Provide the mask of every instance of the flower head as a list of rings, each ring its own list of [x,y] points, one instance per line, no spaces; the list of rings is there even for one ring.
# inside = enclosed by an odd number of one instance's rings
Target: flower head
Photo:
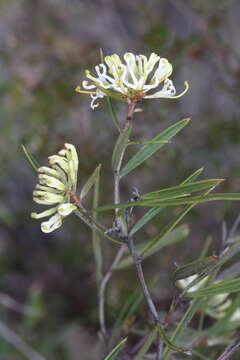
[[[222,318],[225,314],[227,309],[231,306],[232,302],[232,301],[229,297],[230,293],[220,293],[222,294],[217,294],[211,297],[208,301],[207,305],[205,309],[206,314],[215,319],[217,319]],[[177,285],[182,289],[184,289],[194,280],[199,276],[195,274],[186,278],[177,281]],[[206,276],[196,284],[191,287],[187,290],[187,292],[190,296],[191,292],[196,291],[200,289],[205,286],[208,278],[208,276]],[[239,321],[240,317],[240,309],[238,308],[237,308],[230,319],[230,321]],[[216,280],[215,280],[213,284],[215,284],[220,283],[220,281]]]
[[[41,230],[46,233],[49,233],[58,228],[62,225],[62,219],[70,214],[77,208],[75,204],[71,203],[71,195],[76,193],[78,162],[78,157],[74,145],[66,143],[63,149],[58,152],[58,155],[53,155],[48,158],[49,166],[43,166],[38,169],[38,182],[33,193],[33,200],[38,204],[54,206],[40,213],[31,212],[31,217],[37,219],[49,216],[51,216],[50,219],[41,223]]]
[[[76,89],[77,92],[90,94],[92,99],[91,104],[92,109],[96,108],[99,105],[95,101],[106,96],[110,96],[119,100],[128,102],[130,101],[137,102],[142,99],[161,98],[177,98],[183,95],[188,89],[188,83],[185,81],[185,89],[180,95],[175,95],[176,91],[172,81],[168,78],[172,72],[172,66],[167,59],[162,58],[153,52],[148,59],[143,55],[135,55],[132,53],[124,53],[124,59],[125,63],[123,63],[117,54],[105,57],[105,64],[100,64],[95,67],[97,76],[95,77],[91,74],[89,70],[86,70],[86,77],[91,81],[85,80],[82,83],[83,90],[79,85]],[[157,88],[161,85],[161,89]]]

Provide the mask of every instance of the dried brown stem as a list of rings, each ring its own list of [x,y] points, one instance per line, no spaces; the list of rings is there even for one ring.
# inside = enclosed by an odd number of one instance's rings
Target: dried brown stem
[[[145,280],[141,262],[141,259],[137,254],[133,239],[134,238],[130,237],[128,239],[128,243],[129,249],[133,259],[137,272],[138,278],[140,282],[146,302],[147,302],[149,309],[156,324],[160,324],[160,319],[157,311],[153,301],[152,299]],[[161,360],[162,358],[163,342],[160,336],[160,334],[158,334],[157,342],[157,360]]]
[[[227,346],[227,347],[217,360],[229,360],[234,353],[240,348],[240,335],[238,335],[234,341]]]
[[[106,286],[111,277],[112,273],[114,269],[121,259],[127,246],[124,242],[120,248],[117,253],[115,258],[110,268],[103,278],[100,286],[99,293],[99,319],[101,331],[105,342],[107,344],[108,339],[107,328],[106,330],[104,304],[105,300],[105,292]],[[114,173],[114,203],[119,205],[120,199],[120,192],[119,188],[120,178],[120,172],[123,159],[126,147],[124,148],[121,155],[119,163],[117,169]],[[128,111],[125,123],[132,120],[133,115],[135,107],[135,102],[130,102],[128,105]],[[115,209],[115,216],[117,219],[117,213],[118,209]]]
[[[104,308],[105,292],[106,286],[115,268],[121,259],[124,253],[126,248],[126,244],[122,244],[122,245],[119,249],[110,268],[103,278],[101,282],[100,288],[99,291],[99,319],[101,331],[102,334],[105,342],[107,345],[108,337],[108,336],[105,323],[105,312]]]
[[[7,327],[4,323],[0,322],[0,337],[2,337],[6,342],[10,344],[26,357],[27,359],[32,360],[46,360],[43,356],[39,354],[21,339],[17,334]]]

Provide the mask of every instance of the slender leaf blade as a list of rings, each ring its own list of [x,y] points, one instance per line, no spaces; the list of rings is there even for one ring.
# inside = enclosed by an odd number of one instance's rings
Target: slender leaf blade
[[[126,175],[140,165],[162,147],[165,145],[161,143],[159,144],[149,144],[142,147],[127,163],[122,169],[120,173],[121,178],[122,177]],[[165,140],[169,141],[171,139],[189,123],[190,119],[188,118],[180,121],[175,124],[174,124],[153,138],[153,141]]]
[[[116,208],[126,208],[134,206],[154,207],[158,206],[159,207],[166,206],[164,207],[170,206],[193,205],[206,202],[227,200],[230,201],[240,201],[240,193],[219,193],[205,196],[200,195],[198,196],[188,196],[175,199],[175,198],[171,199],[161,200],[155,199],[151,199],[133,202],[124,203],[115,205],[115,204],[108,205],[104,206],[98,208],[97,211],[105,211],[112,210]]]
[[[38,169],[40,166],[39,164],[32,154],[27,149],[23,144],[22,147],[22,148],[28,160],[35,171],[38,171]]]
[[[222,180],[223,179],[206,179],[208,180],[203,180],[195,182],[190,182],[167,188],[152,192],[144,194],[141,198],[144,200],[159,199],[166,199],[174,197],[174,198],[182,196],[196,192],[214,187],[218,185]]]
[[[117,116],[113,105],[112,98],[109,96],[107,96],[107,101],[111,116],[114,123],[117,129],[120,131],[120,127],[119,122],[117,118]]]
[[[172,231],[165,235],[161,242],[159,242],[158,246],[152,248],[152,250],[147,253],[145,257],[148,257],[156,253],[160,250],[167,246],[175,244],[183,240],[188,236],[189,232],[189,228],[187,225],[183,224],[178,227]],[[131,256],[127,255],[124,259],[122,259],[116,267],[115,269],[117,270],[125,268],[134,264]],[[149,244],[149,240],[148,240],[144,242],[136,245],[136,250],[138,255],[141,256],[148,245]]]
[[[195,204],[187,207],[176,217],[168,223],[162,231],[154,238],[150,241],[148,245],[141,254],[142,256],[146,256],[154,247],[158,246],[164,237],[176,227],[176,226],[183,218],[193,207]]]
[[[141,145],[156,144],[165,144],[169,142],[166,140],[149,140],[147,141],[132,141],[127,145]]]
[[[164,207],[152,207],[151,209],[147,211],[147,213],[142,216],[136,223],[132,228],[129,234],[131,236],[135,234],[135,233],[152,219],[164,209]]]
[[[92,187],[98,180],[100,175],[101,165],[100,163],[98,166],[93,172],[86,182],[82,188],[80,195],[80,199],[82,200],[88,193],[89,191]]]
[[[228,261],[240,252],[240,243],[237,244],[232,246],[227,250],[224,251],[224,252],[215,263],[208,265],[210,266],[205,269],[207,270],[202,271],[197,278],[192,281],[184,290],[182,294],[182,295],[186,293],[191,287],[195,286],[198,282],[211,273],[217,270],[222,266]]]
[[[189,323],[192,318],[201,305],[202,299],[194,299],[191,304],[186,311],[182,317],[180,321],[175,329],[173,334],[171,337],[171,342],[176,341],[177,337],[179,336],[185,325],[188,321]],[[165,360],[169,357],[168,356],[170,350],[170,347],[166,347],[163,353],[163,360]]]
[[[168,347],[173,350],[178,352],[183,353],[187,355],[191,355],[193,353],[189,350],[184,348],[181,348],[172,343],[172,342],[167,336],[160,324],[158,324],[158,330],[163,341],[167,346]]]
[[[125,344],[127,339],[128,338],[125,338],[115,347],[114,348],[107,356],[107,357],[104,358],[104,360],[112,360],[116,359],[117,356],[120,351]]]
[[[201,289],[194,291],[188,291],[187,296],[195,298],[208,296],[212,296],[220,294],[224,294],[229,293],[236,292],[240,291],[240,278],[238,278],[231,280],[223,281],[219,283],[211,285]]]
[[[133,359],[134,360],[142,360],[152,344],[155,340],[157,335],[158,330],[158,326],[156,325],[155,327],[149,335],[147,339],[142,347],[137,354]]]
[[[204,270],[214,263],[218,262],[217,261],[217,259],[211,256],[209,257],[207,257],[199,259],[183,266],[178,269],[174,272],[174,281],[180,280],[191,276],[200,272]]]
[[[196,180],[200,175],[204,169],[203,167],[201,168],[200,168],[193,173],[187,178],[184,180],[182,184],[184,184],[192,182]]]
[[[141,303],[143,299],[143,295],[140,291],[136,291],[135,293],[130,296],[122,308],[121,311],[118,316],[111,335],[110,341],[109,341],[111,346],[114,342],[114,341],[121,331],[123,325],[127,318],[131,316]]]
[[[96,278],[98,286],[100,286],[103,274],[103,268],[102,270],[103,264],[102,249],[101,244],[101,240],[99,236],[99,235],[95,229],[94,230],[93,228],[92,233],[93,251],[95,260],[96,268]],[[100,173],[98,172],[94,186],[93,205],[93,209],[97,208],[99,200],[99,195],[100,177]],[[97,212],[93,210],[93,216],[97,221],[97,217],[98,213]]]
[[[165,208],[163,207],[153,207],[144,214],[135,224],[132,228],[130,232],[130,236],[134,235],[134,234],[151,220]],[[189,183],[192,182],[197,179],[202,172],[203,170],[203,168],[201,168],[197,170],[192,174],[185,179],[182,183],[183,184]]]
[[[129,122],[127,122],[125,126],[121,132],[116,142],[113,153],[112,158],[112,166],[114,171],[118,170],[117,169],[122,156],[122,154],[129,140],[129,138],[132,128],[132,124]]]

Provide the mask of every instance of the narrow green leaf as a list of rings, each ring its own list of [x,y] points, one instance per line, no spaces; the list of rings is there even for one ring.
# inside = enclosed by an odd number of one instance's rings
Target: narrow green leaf
[[[203,170],[203,168],[201,168],[197,170],[186,179],[182,184],[186,184],[187,183],[192,182],[198,178],[202,172]]]
[[[102,272],[103,274],[102,268],[103,264],[102,253],[101,240],[96,230],[94,229],[93,228],[92,233],[93,250],[96,267],[96,280],[99,287],[102,279]],[[93,202],[93,209],[97,208],[99,199],[99,194],[100,178],[100,174],[97,175],[94,187]],[[97,220],[97,212],[93,210],[93,215],[96,220]]]
[[[191,287],[195,286],[198,282],[211,273],[217,270],[233,257],[240,252],[240,243],[237,244],[231,247],[223,253],[215,263],[208,265],[210,266],[205,269],[207,270],[202,271],[197,278],[192,281],[184,290],[182,294],[182,295],[186,293]]]
[[[107,101],[110,112],[111,115],[114,123],[118,131],[120,131],[120,127],[119,122],[117,118],[117,116],[113,105],[112,98],[109,96],[107,96]]]
[[[104,360],[112,360],[116,359],[116,357],[124,345],[125,345],[127,338],[125,338],[115,347],[114,348],[107,356],[107,357],[104,358]]]
[[[148,245],[144,250],[141,255],[144,256],[146,256],[153,248],[158,246],[167,234],[172,231],[175,227],[183,218],[194,206],[196,204],[194,204],[185,208],[179,215],[169,222],[157,236],[150,241]]]
[[[127,318],[131,316],[136,310],[143,300],[143,294],[138,290],[128,298],[121,310],[121,311],[118,316],[115,324],[111,334],[110,342],[110,346],[112,345],[122,329],[122,327]]]
[[[200,257],[201,258],[205,257],[208,252],[209,248],[212,243],[212,238],[211,236],[207,236],[206,240],[205,241],[204,245],[201,252]]]
[[[188,291],[187,296],[196,298],[201,297],[208,296],[212,296],[216,295],[221,294],[236,292],[240,291],[240,278],[235,279],[226,281],[222,281],[221,283],[214,284],[198,290],[196,291]]]
[[[37,171],[40,166],[37,161],[33,156],[26,148],[23,144],[22,147],[22,148],[27,158],[35,171]]]
[[[158,330],[158,326],[155,326],[155,327],[149,335],[147,339],[142,347],[137,354],[133,359],[134,360],[142,360],[152,344],[155,340],[157,335]]]
[[[175,281],[186,278],[193,275],[198,273],[204,270],[217,261],[214,257],[210,256],[211,257],[202,258],[185,265],[181,267],[174,272],[174,281]]]
[[[104,56],[103,49],[101,48],[99,49],[101,62],[103,65],[104,61]]]
[[[240,199],[240,193],[217,193],[215,194],[211,194],[206,196],[204,199],[198,201],[201,201],[199,202],[212,201],[224,200],[235,201],[239,201]],[[193,201],[194,201],[194,197],[190,200]],[[197,201],[197,199],[199,197],[195,197]]]
[[[175,197],[185,196],[194,192],[196,192],[214,187],[218,185],[222,180],[223,179],[206,179],[208,180],[203,180],[195,182],[186,183],[156,191],[145,194],[140,197],[144,200],[159,199],[159,200],[163,199],[164,200],[170,198],[168,199]]]
[[[127,123],[121,132],[116,142],[113,153],[112,158],[112,166],[114,171],[118,170],[117,169],[122,156],[122,154],[128,142],[129,138],[132,128],[132,124],[129,122],[127,122]]]
[[[158,325],[158,330],[163,341],[167,346],[168,347],[173,350],[179,352],[183,353],[187,355],[191,355],[192,353],[191,351],[187,349],[181,348],[173,344],[171,340],[170,341],[163,329],[159,323]]]
[[[145,255],[161,242],[164,237],[165,236],[176,227],[176,226],[183,218],[194,206],[198,204],[198,202],[197,201],[192,204],[186,207],[185,208],[183,211],[167,224],[165,228],[163,228],[162,232],[152,240],[148,245],[141,255],[143,256]],[[209,193],[212,189],[211,189],[206,192],[200,197],[201,199],[208,195]]]
[[[144,215],[140,218],[132,228],[129,234],[131,236],[133,235],[141,228],[158,214],[165,208],[163,207],[153,207]]]
[[[165,144],[159,143],[161,144],[149,144],[142,147],[127,163],[122,169],[119,176],[123,177],[141,164],[146,160],[164,145]],[[175,124],[174,124],[153,138],[154,141],[165,140],[169,141],[171,139],[181,130],[189,123],[190,119],[188,118],[180,121]]]
[[[183,240],[188,236],[189,232],[189,228],[187,225],[183,224],[178,227],[174,230],[168,233],[163,237],[162,241],[158,243],[158,245],[153,248],[147,253],[145,257],[148,257],[154,254],[165,247],[175,244]],[[125,268],[134,264],[131,256],[127,255],[124,259],[119,262],[115,269],[117,270]],[[149,240],[148,240],[144,242],[136,245],[136,249],[138,256],[142,256],[149,243]]]
[[[141,145],[156,144],[165,144],[169,142],[166,140],[150,140],[148,141],[133,141],[129,142],[128,146],[129,145]]]
[[[80,199],[82,200],[88,193],[89,191],[96,182],[98,181],[100,173],[101,165],[100,163],[98,166],[91,175],[86,182],[82,188],[80,195]]]
[[[132,228],[130,232],[130,236],[133,235],[146,224],[151,220],[165,208],[163,207],[153,207],[144,214],[136,223]],[[204,168],[200,168],[188,177],[182,182],[182,185],[188,183],[192,182],[197,179],[200,174],[202,173],[203,169]]]
[[[186,323],[190,322],[190,321],[193,317],[201,305],[202,299],[194,299],[191,304],[186,311],[179,322],[172,335],[170,340],[172,342],[176,341],[177,338],[180,334],[184,327]],[[166,347],[163,353],[163,360],[167,360],[169,354],[170,348],[171,347],[168,348]]]
[[[146,200],[119,204],[115,205],[115,204],[108,205],[98,208],[97,211],[106,211],[111,210],[116,208],[126,208],[134,206],[154,207],[171,206],[179,206],[184,205],[191,204],[195,205],[199,203],[214,201],[226,200],[231,201],[240,201],[240,193],[216,193],[218,194],[213,194],[205,196],[188,196],[175,199],[162,200],[154,199],[155,200],[150,199]]]

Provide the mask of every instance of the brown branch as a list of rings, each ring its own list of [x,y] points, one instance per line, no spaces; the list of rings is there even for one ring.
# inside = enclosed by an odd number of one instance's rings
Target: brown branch
[[[217,360],[226,360],[230,359],[233,354],[240,348],[240,335],[238,335],[236,339],[231,343],[230,343],[224,351]]]
[[[101,331],[102,334],[105,342],[107,345],[108,337],[108,336],[105,323],[105,315],[104,306],[105,292],[106,286],[108,282],[109,281],[114,269],[117,265],[121,259],[124,253],[126,248],[126,244],[122,244],[122,245],[119,249],[110,268],[103,278],[99,289],[99,295],[98,293],[99,299],[99,319]]]
[[[147,302],[149,309],[156,324],[160,324],[161,322],[157,311],[152,299],[145,280],[141,262],[142,261],[140,257],[137,254],[133,239],[133,237],[129,237],[128,240],[128,246],[134,262],[137,272],[138,278],[140,282],[146,302]],[[160,336],[160,334],[158,334],[158,339],[157,337],[158,342],[157,347],[157,360],[161,360],[162,356],[163,342]]]
[[[114,173],[114,203],[119,205],[120,201],[119,185],[120,181],[120,172],[124,155],[125,153],[126,147],[125,147],[122,152],[119,163],[117,169]],[[126,124],[126,123],[132,120],[134,111],[135,110],[136,102],[132,101],[131,100],[128,104],[128,112],[126,117],[124,127]],[[117,218],[118,208],[115,208],[115,216],[117,220]]]
[[[0,337],[1,337],[15,348],[27,358],[30,360],[46,360],[43,356],[39,354],[21,339],[17,334],[7,327],[4,323],[0,322]]]
[[[99,319],[101,331],[105,342],[107,345],[108,336],[106,327],[105,322],[105,313],[104,308],[105,292],[106,286],[111,277],[113,271],[116,266],[119,262],[123,255],[127,246],[124,242],[120,248],[117,253],[115,258],[110,268],[103,278],[100,286],[99,293]],[[120,179],[120,172],[123,159],[126,147],[125,147],[122,152],[119,163],[117,169],[114,173],[114,203],[119,205],[120,199],[120,191],[119,187]],[[128,105],[128,112],[125,121],[125,123],[132,120],[133,115],[136,103],[132,101]],[[117,214],[118,210],[116,207],[115,212],[115,216],[117,220]]]

